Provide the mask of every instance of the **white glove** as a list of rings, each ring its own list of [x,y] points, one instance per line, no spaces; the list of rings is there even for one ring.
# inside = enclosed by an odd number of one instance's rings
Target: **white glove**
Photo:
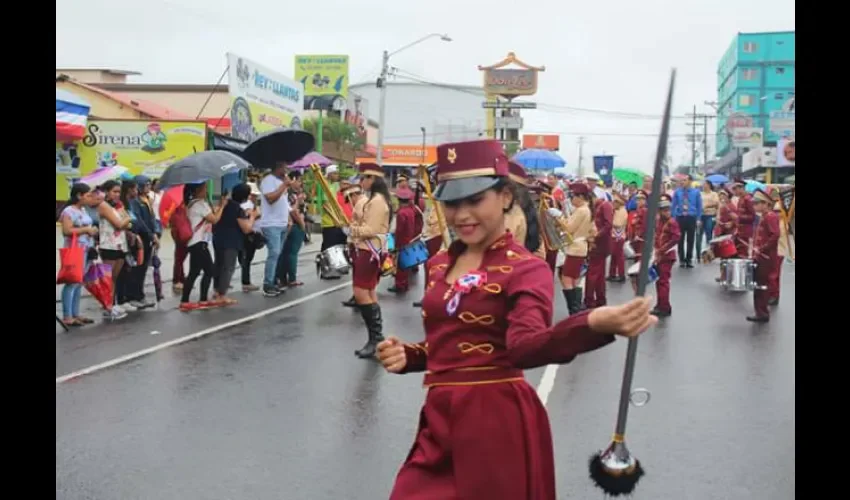
[[[548,214],[553,217],[558,218],[562,217],[564,213],[560,210],[556,208],[552,207],[550,207],[547,211]]]
[[[350,236],[351,231],[350,227],[346,226],[342,228],[342,230],[346,236]]]

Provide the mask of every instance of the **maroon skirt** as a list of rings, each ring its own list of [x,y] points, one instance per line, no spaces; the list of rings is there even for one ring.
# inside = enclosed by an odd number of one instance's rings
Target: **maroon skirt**
[[[376,288],[380,277],[380,263],[375,259],[370,251],[357,248],[353,266],[353,286],[357,288],[371,290]]]
[[[560,276],[567,277],[576,280],[580,279],[582,265],[585,261],[587,257],[580,257],[567,255],[564,263],[560,269]]]

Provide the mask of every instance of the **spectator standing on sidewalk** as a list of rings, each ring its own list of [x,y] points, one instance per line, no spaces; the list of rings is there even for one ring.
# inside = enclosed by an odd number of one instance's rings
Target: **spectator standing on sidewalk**
[[[247,213],[255,212],[256,216],[252,231],[250,234],[245,235],[243,250],[239,252],[238,259],[241,270],[242,291],[246,293],[259,290],[259,287],[251,283],[251,266],[260,241],[265,243],[260,228],[260,223],[259,219],[261,214],[259,206],[261,193],[257,184],[249,181],[250,194],[249,198],[239,206]]]
[[[214,210],[207,200],[207,186],[206,181],[198,184],[185,184],[184,189],[184,202],[187,208],[187,214],[192,230],[192,236],[187,245],[189,250],[190,269],[182,293],[179,309],[184,312],[200,308],[207,308],[213,305],[208,300],[209,289],[215,270],[209,247],[212,237],[212,225],[217,223],[220,219],[225,205],[228,201],[228,196],[223,196]],[[189,299],[195,280],[203,273],[200,285],[200,299],[198,303],[190,303]]]
[[[692,187],[692,177],[688,175],[679,181],[679,186],[674,192],[672,198],[672,214],[675,218],[680,228],[681,232],[678,244],[678,256],[681,268],[693,268],[693,254],[698,222],[702,215],[702,199],[699,189]]]
[[[141,245],[143,252],[143,260],[127,270],[128,274],[126,284],[126,297],[132,306],[138,309],[152,307],[155,303],[145,299],[145,283],[154,251],[159,245],[159,227],[154,212],[152,200],[150,199],[151,181],[147,176],[139,175],[134,178],[137,188],[135,192],[128,192],[128,208],[137,220],[136,228],[141,240]]]
[[[257,213],[253,211],[247,213],[242,209],[241,204],[247,201],[250,194],[250,188],[246,183],[236,185],[233,189],[232,198],[225,203],[219,220],[213,227],[213,244],[215,256],[214,262],[215,268],[215,283],[216,295],[214,302],[220,305],[232,305],[238,302],[226,296],[231,282],[239,252],[244,249],[246,235],[252,233]]]
[[[287,194],[290,187],[296,187],[301,182],[291,181],[286,175],[287,167],[284,162],[280,162],[273,168],[272,173],[263,178],[260,187],[262,193],[261,202],[262,217],[261,222],[262,231],[266,240],[267,254],[264,271],[263,294],[268,297],[277,297],[284,291],[276,286],[276,275],[278,260],[282,251],[288,226],[290,207]]]
[[[125,256],[128,251],[128,237],[135,237],[128,231],[132,226],[132,220],[126,212],[120,200],[121,192],[121,186],[117,181],[111,180],[104,183],[101,188],[105,195],[104,202],[98,205],[99,227],[98,242],[100,256],[104,264],[111,266],[115,298],[118,298],[118,280],[125,263]],[[108,318],[115,319],[126,316],[126,310],[114,300],[112,308],[104,313]]]
[[[94,237],[99,231],[84,208],[93,204],[93,194],[89,186],[84,183],[75,183],[70,190],[69,200],[60,215],[60,221],[64,237],[64,247],[68,248],[75,243],[74,239],[76,235],[76,246],[83,249],[83,269],[85,270],[90,259],[89,250],[94,250]],[[67,283],[62,290],[62,303],[63,315],[62,322],[69,327],[75,327],[93,323],[93,320],[80,315],[80,304],[82,289],[82,283]]]
[[[302,286],[304,283],[297,280],[297,266],[299,253],[306,239],[306,222],[304,216],[306,205],[305,200],[305,196],[303,192],[293,192],[290,197],[290,222],[288,232],[278,265],[278,279],[284,287],[293,287]]]

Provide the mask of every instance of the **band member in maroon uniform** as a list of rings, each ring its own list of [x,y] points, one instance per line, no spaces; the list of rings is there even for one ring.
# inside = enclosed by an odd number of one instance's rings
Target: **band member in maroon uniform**
[[[356,248],[356,257],[354,258],[353,281],[355,300],[367,327],[368,339],[365,345],[354,353],[361,358],[370,358],[374,356],[376,345],[383,340],[382,330],[383,324],[381,310],[377,300],[376,288],[380,278],[380,269],[386,247],[386,238],[393,216],[388,186],[384,180],[384,170],[374,163],[360,164],[361,186],[368,193],[364,202],[359,203],[355,209],[352,224],[344,230],[350,237]]]
[[[584,302],[587,309],[607,305],[605,270],[606,261],[611,251],[611,245],[613,221],[613,206],[602,196],[598,197],[594,194],[597,190],[591,189],[591,195],[594,217],[595,236],[591,242],[588,254],[588,269],[585,278],[585,292]]]
[[[614,335],[634,336],[655,323],[647,300],[639,297],[622,306],[603,307],[573,315],[550,328],[553,305],[553,285],[547,265],[528,251],[505,230],[505,213],[509,210],[513,196],[507,180],[508,164],[501,144],[496,141],[476,141],[438,146],[438,185],[434,195],[445,204],[446,221],[459,237],[448,250],[432,258],[429,267],[429,288],[423,302],[425,341],[406,345],[393,336],[379,345],[378,358],[390,373],[425,372],[426,395],[414,443],[397,477],[389,499],[556,500],[555,477],[551,432],[546,412],[533,387],[525,381],[522,370],[554,363],[568,363],[580,354],[612,343]]]
[[[781,201],[776,201],[773,209],[779,219],[779,235],[778,248],[776,262],[770,280],[770,296],[769,305],[778,305],[780,297],[781,273],[782,265],[786,257],[792,255],[791,249],[794,248],[789,244],[790,240],[787,233],[787,223],[783,218],[781,212]],[[774,199],[778,198],[778,193],[775,194]]]
[[[755,215],[755,211],[753,205],[753,197],[745,189],[745,185],[743,180],[737,179],[733,185],[733,192],[738,199],[737,210],[736,246],[738,250],[738,257],[745,259],[750,258],[750,250],[754,231]]]
[[[353,185],[349,183],[348,187],[341,191],[348,205],[352,207],[351,221],[358,224],[362,222],[354,217],[356,213],[361,218],[363,214],[362,206],[358,209],[358,205],[367,201],[367,198],[363,196],[362,188],[357,184]],[[350,236],[348,238],[348,247],[351,270],[353,276],[357,252],[357,249]],[[358,308],[353,292],[351,298],[342,302],[343,307]]]
[[[628,213],[625,207],[626,201],[625,197],[620,193],[614,193],[614,210],[612,226],[612,244],[608,280],[614,282],[625,282],[625,262],[624,247],[626,239],[626,232],[628,221]]]
[[[669,317],[672,313],[672,307],[670,303],[670,283],[673,267],[677,259],[677,248],[681,233],[677,221],[672,217],[671,210],[672,199],[669,195],[665,194],[660,196],[658,221],[654,244],[654,257],[653,261],[657,267],[659,277],[656,282],[657,301],[653,314],[659,317]]]
[[[555,218],[561,229],[567,235],[567,244],[563,250],[566,256],[565,260],[559,272],[562,291],[570,314],[576,314],[582,310],[582,289],[578,285],[580,281],[582,266],[587,259],[590,237],[594,228],[590,205],[590,191],[586,184],[581,182],[576,182],[569,185],[571,196],[568,201],[573,207],[571,214],[565,218],[557,208],[551,207],[549,215]]]
[[[770,196],[764,191],[757,189],[753,198],[754,210],[760,215],[753,242],[753,259],[756,263],[754,280],[758,286],[753,292],[755,315],[746,317],[748,321],[763,323],[769,321],[769,301],[771,293],[770,280],[776,265],[778,249],[778,243],[780,235],[779,218],[772,210],[774,203]],[[759,287],[767,287],[767,289],[759,289]]]
[[[537,208],[539,208],[540,197],[548,197],[550,205],[553,206],[558,205],[557,199],[552,198],[553,187],[549,184],[541,179],[539,179],[535,185],[535,191],[538,197],[537,204]],[[554,274],[556,270],[559,250],[555,249],[547,249],[543,244],[543,250],[545,253],[545,260]],[[538,221],[542,228],[543,221]],[[569,199],[565,197],[566,203],[569,203]]]
[[[396,216],[395,243],[397,252],[413,241],[415,237],[420,233],[415,233],[415,226],[416,210],[412,204],[414,193],[409,189],[405,187],[401,187],[396,190],[396,196],[399,202],[399,207]],[[402,293],[407,291],[409,287],[409,277],[410,271],[396,268],[394,285],[387,290],[393,293]]]
[[[735,235],[737,227],[737,211],[735,205],[731,200],[733,195],[729,189],[724,188],[718,191],[719,203],[717,221],[714,232],[714,237],[726,235]]]
[[[646,229],[646,223],[647,207],[646,202],[648,194],[645,190],[641,190],[636,193],[637,208],[634,215],[632,225],[632,231],[631,244],[637,259],[640,259],[644,246],[644,233]]]

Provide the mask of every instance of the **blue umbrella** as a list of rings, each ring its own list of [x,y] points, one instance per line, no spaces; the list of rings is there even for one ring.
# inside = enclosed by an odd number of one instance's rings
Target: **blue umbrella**
[[[543,149],[536,149],[532,148],[521,151],[513,157],[513,161],[520,164],[527,169],[554,169],[566,166],[566,161],[562,159],[559,155],[551,151]]]
[[[729,178],[722,174],[714,174],[709,176],[704,179],[716,185],[721,184],[719,185],[725,184],[729,182]]]
[[[766,190],[767,186],[760,182],[752,180],[747,180],[745,186],[745,190],[749,193],[753,193],[757,189]]]

